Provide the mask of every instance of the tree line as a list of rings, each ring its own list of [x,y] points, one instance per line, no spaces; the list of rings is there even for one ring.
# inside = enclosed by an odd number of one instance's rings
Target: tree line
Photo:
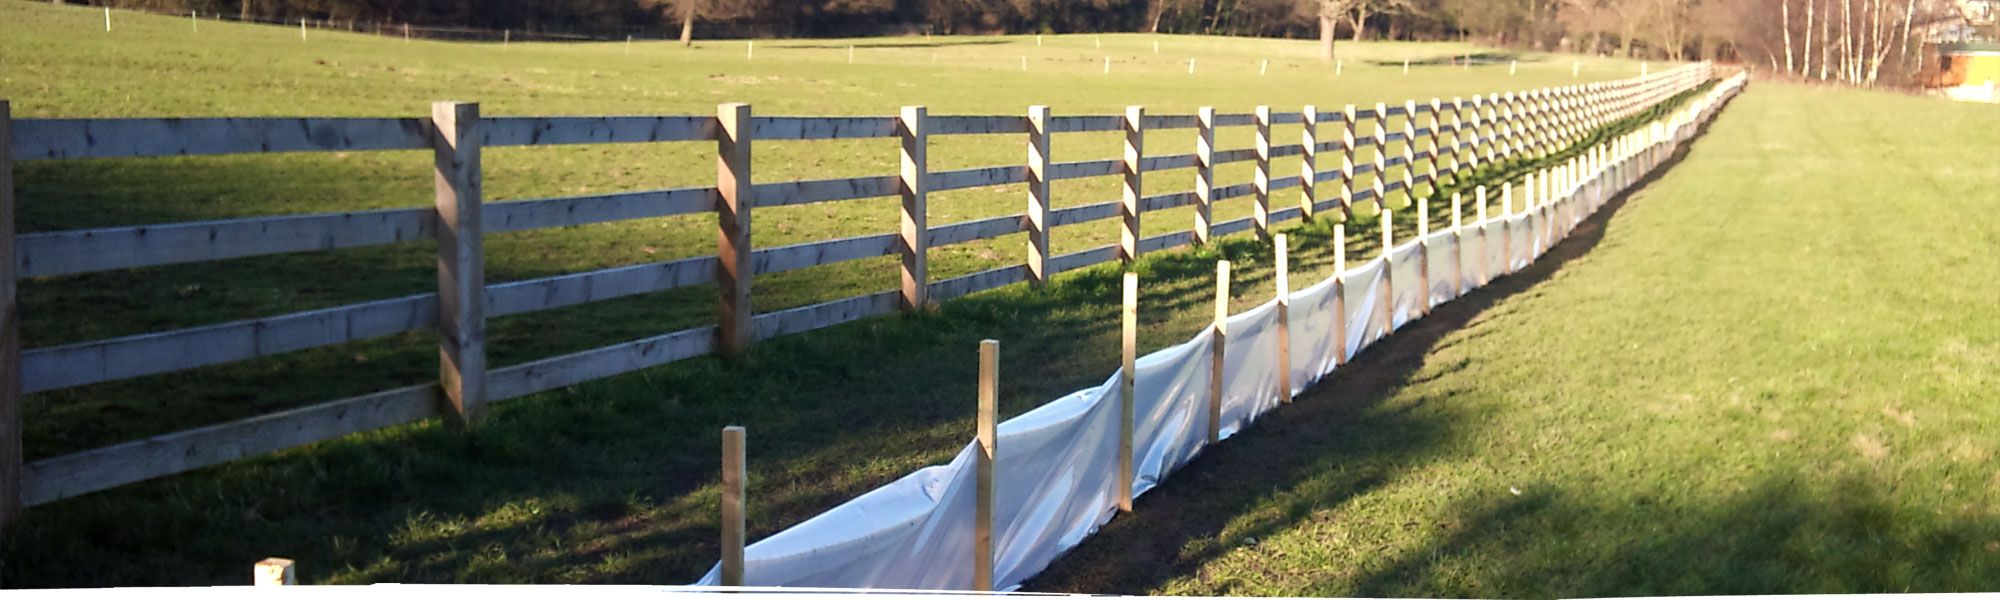
[[[233,14],[245,19],[282,20],[309,18],[337,22],[388,23],[601,34],[678,33],[683,41],[720,37],[816,37],[915,34],[1073,33],[1131,31],[1318,39],[1324,59],[1333,60],[1337,40],[1391,39],[1412,40],[1469,39],[1497,46],[1674,60],[1738,61],[1793,76],[1865,85],[1904,82],[1924,67],[1923,32],[1958,17],[1952,0],[96,0],[134,8]]]

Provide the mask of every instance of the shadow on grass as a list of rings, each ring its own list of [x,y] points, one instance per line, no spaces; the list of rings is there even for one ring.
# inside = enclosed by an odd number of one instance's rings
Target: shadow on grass
[[[942,48],[968,46],[1001,45],[1011,43],[1005,40],[936,40],[926,37],[923,42],[917,40],[889,42],[871,41],[864,44],[832,43],[773,43],[771,47],[783,49],[844,49],[852,46],[858,49],[883,48]]]
[[[1422,59],[1412,59],[1407,63],[1411,66],[1460,66],[1468,64],[1478,66],[1505,64],[1516,61],[1523,62],[1541,62],[1548,59],[1517,52],[1480,52],[1469,54],[1451,54]],[[1380,67],[1399,67],[1405,63],[1401,60],[1375,60],[1368,63]]]
[[[1532,487],[1551,491],[1462,503],[1452,509],[1463,522],[1457,533],[1403,553],[1387,567],[1350,581],[1324,580],[1304,583],[1310,589],[1350,589],[1362,597],[1578,597],[1830,593],[1905,593],[1915,591],[1990,591],[2000,560],[2000,521],[1983,517],[1950,516],[1897,503],[1878,482],[1859,476],[1845,476],[1827,490],[1799,483],[1802,474],[1772,474],[1747,485],[1744,491],[1693,510],[1646,502],[1614,507],[1571,497],[1554,485]],[[1478,577],[1453,576],[1471,571]]]

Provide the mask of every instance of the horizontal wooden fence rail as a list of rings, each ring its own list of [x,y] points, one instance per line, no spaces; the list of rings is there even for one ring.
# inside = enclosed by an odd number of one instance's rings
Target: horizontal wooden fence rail
[[[920,106],[893,116],[815,117],[755,116],[748,105],[722,105],[715,116],[481,116],[475,104],[439,103],[428,118],[261,118],[15,119],[0,105],[0,181],[12,183],[13,162],[264,153],[431,150],[439,180],[436,206],[126,226],[15,234],[12,187],[0,184],[0,225],[0,304],[15,319],[14,281],[21,279],[414,242],[438,244],[440,272],[438,292],[235,321],[19,351],[18,326],[0,338],[0,522],[32,505],[355,433],[440,416],[475,419],[487,404],[703,355],[739,353],[757,340],[849,322],[1020,282],[1039,284],[1058,273],[1247,231],[1267,236],[1273,223],[1429,192],[1488,162],[1540,157],[1711,78],[1705,63],[1629,79],[1552,89],[1359,107],[1193,114],[1053,115],[1045,106],[1012,115],[930,115]],[[440,380],[21,464],[19,395],[218,365],[426,329],[442,332]],[[716,185],[488,202],[480,191],[480,151],[487,147],[689,142],[717,145]],[[489,319],[711,283],[718,287],[719,323],[506,367],[486,368],[483,331]],[[492,284],[484,281],[483,237],[487,234],[695,214],[716,214],[722,234],[713,254]],[[750,149],[757,142],[898,138],[904,166],[899,174],[775,182],[755,182]],[[890,197],[902,199],[903,231],[761,248],[753,247],[749,221],[754,209]],[[883,256],[902,256],[903,288],[760,314],[753,310],[752,276]],[[931,136],[1021,135],[1029,154],[1025,163],[930,172],[926,154]],[[939,225],[927,223],[929,193],[1026,183],[1031,205],[1021,213]],[[928,276],[929,249],[1016,234],[1027,233],[1026,261],[940,281]],[[1120,158],[1058,162],[1049,155],[1050,135],[1083,132],[1124,132],[1127,152]],[[1054,209],[1048,183],[1064,179],[1123,176],[1123,199]],[[1121,242],[1057,256],[1048,252],[1056,228],[1121,218]],[[1197,209],[1193,229],[1140,238],[1140,215],[1188,205]],[[1144,133],[1182,130],[1195,140],[1190,154],[1145,155]],[[1256,203],[1252,217],[1213,223],[1213,203],[1247,197]],[[1215,128],[1255,127],[1256,146],[1215,149]],[[1256,180],[1228,186],[1214,182],[1215,165],[1254,162]],[[1192,185],[1142,175],[1193,168]],[[1298,173],[1273,174],[1271,160],[1301,156]],[[1271,126],[1299,125],[1297,143],[1275,141]],[[1300,199],[1273,207],[1274,193],[1292,188]]]

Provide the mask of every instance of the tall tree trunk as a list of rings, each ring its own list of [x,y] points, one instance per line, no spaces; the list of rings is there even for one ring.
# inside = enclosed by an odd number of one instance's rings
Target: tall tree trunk
[[[1802,65],[1799,71],[1800,78],[1807,78],[1811,75],[1814,56],[1813,50],[1815,5],[1818,0],[1806,0],[1806,16],[1804,32],[1804,44],[1802,60]]]
[[[1147,31],[1150,33],[1158,33],[1160,24],[1163,16],[1166,0],[1149,0],[1147,4]]]
[[[1356,8],[1351,20],[1354,28],[1353,42],[1362,42],[1369,10],[1364,3]]]
[[[1784,72],[1789,75],[1794,70],[1794,61],[1789,10],[1790,0],[1783,0],[1781,7],[1783,37],[1785,54],[1785,61]]]
[[[682,13],[682,23],[680,37],[680,43],[685,47],[691,47],[696,11],[692,0],[682,0],[684,7]]]
[[[242,0],[240,7],[239,20],[244,21],[249,21],[253,15],[253,4],[252,0]]]
[[[1320,57],[1323,62],[1332,62],[1335,58],[1335,33],[1336,21],[1334,15],[1323,12],[1318,17]]]

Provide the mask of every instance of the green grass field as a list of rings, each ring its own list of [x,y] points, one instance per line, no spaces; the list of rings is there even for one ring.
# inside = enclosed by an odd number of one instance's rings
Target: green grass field
[[[765,343],[740,363],[699,359],[507,403],[471,432],[431,423],[382,431],[37,508],[7,537],[0,581],[9,586],[243,583],[249,562],[274,554],[299,559],[307,583],[393,581],[682,583],[715,560],[715,430],[738,423],[751,430],[753,540],[922,466],[942,461],[970,436],[976,340],[1004,340],[1003,410],[1010,415],[1099,380],[1117,366],[1116,275],[1100,267],[1067,276],[1045,292],[1011,288],[948,303],[934,314],[863,322]],[[1753,251],[1724,237],[1691,247],[1684,233],[1706,218],[1708,235],[1748,226],[1739,213],[1701,214],[1648,193],[1613,224],[1608,243],[1543,280],[1520,276],[1514,296],[1491,299],[1451,344],[1423,345],[1424,331],[1403,335],[1296,410],[1325,419],[1275,417],[1146,502],[1190,502],[1231,511],[1155,510],[1121,520],[1036,585],[1091,592],[1364,590],[1536,596],[1560,589],[1534,569],[1553,562],[1605,580],[1602,589],[1647,590],[1648,571],[1625,578],[1579,528],[1603,520],[1604,535],[1672,520],[1616,525],[1632,507],[1607,501],[1594,483],[1561,496],[1553,481],[1599,481],[1623,494],[1643,489],[1612,474],[1673,486],[1722,478],[1664,470],[1676,464],[1798,470],[1805,500],[1851,494],[1820,486],[1819,454],[1772,457],[1767,439],[1649,438],[1644,459],[1600,457],[1610,421],[1679,406],[1687,432],[1725,434],[1679,393],[1702,401],[1799,402],[1827,388],[1800,375],[1810,367],[1877,385],[1840,387],[1879,421],[1893,408],[1924,427],[1958,426],[1932,439],[1933,452],[1957,452],[1984,412],[1894,394],[1946,376],[1934,371],[1832,369],[1809,354],[1784,360],[1715,363],[1721,351],[1784,342],[1744,311],[1775,311],[1766,280],[1750,281]],[[990,38],[770,41],[746,61],[742,42],[709,42],[691,51],[660,44],[462,45],[267,28],[122,14],[108,35],[96,11],[0,1],[0,90],[20,117],[286,114],[419,115],[436,99],[481,100],[485,114],[708,114],[718,102],[750,100],[761,114],[889,114],[902,104],[926,104],[934,114],[1016,114],[1039,102],[1063,114],[1109,114],[1133,103],[1161,113],[1374,102],[1572,83],[1569,57],[1525,56],[1514,78],[1505,65],[1400,67],[1475,49],[1455,44],[1345,44],[1339,80],[1300,42],[1128,35]],[[22,224],[25,231],[429,204],[429,157],[417,152],[22,164]],[[435,284],[428,244],[264,258],[23,282],[29,347],[230,320],[425,291]],[[23,413],[33,458],[426,380],[437,368],[429,335],[412,335],[253,362],[32,396]],[[496,150],[486,155],[489,200],[699,184],[713,171],[712,147],[687,144]],[[488,241],[490,282],[711,252],[708,219],[653,220],[494,236]],[[490,335],[499,365],[711,322],[711,289],[696,288],[497,320]],[[1242,236],[1216,248],[1161,254],[1145,261],[1145,349],[1181,341],[1207,323],[1213,259],[1235,260],[1240,309],[1269,297],[1268,250]],[[759,180],[890,173],[894,141],[759,144]],[[894,199],[759,211],[759,246],[894,230]],[[1491,536],[1472,513],[1435,521],[1492,480],[1521,481],[1557,509],[1535,516],[1564,535],[1474,539],[1490,561],[1447,534]],[[768,310],[894,287],[893,262],[879,259],[757,279],[758,308]],[[934,225],[1019,211],[1023,191],[1015,186],[934,195]],[[1020,261],[1024,241],[1017,236],[935,250],[937,278]],[[1899,286],[1893,307],[1957,315],[1991,290],[1927,279]],[[936,140],[933,169],[1020,162],[1017,137]],[[1676,211],[1628,234],[1654,240],[1637,264],[1586,278],[1567,274],[1615,257],[1624,223],[1647,209]],[[1953,360],[1991,371],[1994,330],[1939,319],[1922,327],[1959,336]],[[1316,281],[1331,269],[1325,228],[1294,227],[1294,282]],[[1329,523],[1376,519],[1384,526],[1350,555],[1295,526],[1324,514]],[[1848,439],[1848,420],[1793,406],[1792,444]],[[1653,495],[1646,506],[1691,503],[1681,522],[1714,527],[1734,494]],[[1112,157],[1116,134],[1058,137],[1058,161]],[[1636,283],[1691,272],[1740,289],[1720,298]],[[1058,183],[1059,207],[1113,199],[1115,179]],[[1857,211],[1854,235],[1908,240],[1886,223],[1929,213]],[[1056,230],[1059,253],[1116,239],[1110,222]],[[1136,529],[1154,529],[1176,556],[1122,562]],[[1755,132],[1751,143],[1862,152],[1853,139],[1820,141]],[[1896,421],[1864,432],[1898,461],[1915,459]],[[1652,320],[1675,297],[1725,331]],[[1806,171],[1803,159],[1786,180],[1850,195],[1858,184]],[[1147,214],[1147,235],[1187,228],[1193,217],[1186,209]],[[1585,79],[1635,75],[1637,64],[1584,59]],[[1862,266],[1789,261],[1783,267],[1842,269],[1821,285],[1857,284]],[[1149,136],[1149,153],[1189,152],[1193,134]],[[1446,470],[1455,450],[1503,462],[1505,468]],[[1990,166],[1962,162],[1952,182],[1995,179]],[[1640,368],[1683,369],[1670,383],[1644,385]],[[1992,136],[1969,112],[1947,134]],[[1913,537],[1960,529],[1897,518]],[[1932,103],[1861,95],[1855,100],[1945,110]],[[1372,257],[1373,235],[1356,234],[1349,254]],[[1224,149],[1250,145],[1248,128],[1221,135]],[[1698,182],[1685,194],[1711,204],[1718,186]],[[1833,523],[1793,505],[1790,524]],[[1857,308],[1825,304],[1824,329]],[[1221,204],[1222,219],[1248,215],[1248,200]],[[1279,450],[1281,470],[1266,469],[1252,454]],[[1726,171],[1699,181],[1764,184]],[[1338,577],[1382,560],[1368,582]],[[1852,165],[1828,160],[1832,176],[1861,177]],[[1923,196],[1924,209],[1977,195]],[[1249,166],[1235,164],[1222,183],[1248,181]],[[1993,380],[1948,380],[1963,395]],[[1156,190],[1169,185],[1185,172],[1148,175]],[[1985,555],[1951,555],[1965,574]],[[1766,195],[1753,208],[1796,214]],[[1643,401],[1604,405],[1608,398],[1655,392]],[[1401,491],[1359,511],[1353,501]],[[1608,309],[1623,293],[1642,308]],[[1372,379],[1371,396],[1343,392]],[[1706,557],[1648,557],[1670,565]],[[1852,509],[1878,515],[1889,500]],[[1777,316],[1813,317],[1810,305]],[[1506,360],[1473,359],[1481,347]]]
[[[94,117],[264,115],[416,116],[441,99],[479,101],[486,115],[611,114],[713,114],[717,103],[748,100],[761,115],[894,114],[902,104],[924,104],[935,114],[1023,114],[1030,104],[1049,104],[1057,114],[1114,114],[1135,103],[1155,113],[1190,113],[1203,104],[1242,113],[1261,103],[1289,109],[1519,90],[1576,82],[1569,70],[1580,59],[1584,80],[1636,76],[1637,63],[1522,54],[1519,76],[1508,76],[1507,55],[1472,69],[1428,63],[1479,50],[1464,44],[1342,44],[1342,76],[1315,60],[1309,42],[1143,35],[975,37],[758,42],[752,59],[745,42],[560,44],[446,44],[313,30],[303,42],[296,29],[204,22],[197,32],[188,19],[117,12],[109,34],[95,9],[0,1],[0,97],[11,99],[16,117]],[[427,205],[432,201],[430,156],[422,151],[22,163],[18,174],[22,231]],[[434,290],[434,250],[427,243],[26,280],[22,287],[25,345],[31,348],[274,315]],[[24,409],[29,458],[45,457],[435,379],[435,346],[425,332],[185,372],[37,394]],[[484,160],[488,201],[711,184],[714,157],[711,143],[489,149]],[[493,283],[713,253],[712,217],[684,217],[492,235],[486,240],[488,281]],[[488,333],[493,366],[503,366],[715,322],[712,287],[703,286],[492,320]],[[757,178],[763,181],[894,173],[897,140],[889,140],[758,143]],[[754,235],[759,247],[896,231],[897,202],[884,199],[759,210]],[[895,256],[758,277],[754,303],[767,312],[898,287]],[[938,225],[1020,212],[1026,192],[1018,185],[932,194],[930,222]],[[932,141],[933,170],[1021,163],[1025,155],[1018,136],[951,136]],[[941,279],[1024,261],[1025,236],[1016,235],[932,250],[932,276]],[[1111,158],[1119,151],[1119,133],[1058,135],[1052,152],[1058,161]],[[1058,208],[1116,199],[1117,177],[1056,182]],[[1053,250],[1070,252],[1116,242],[1114,221],[1058,229]],[[1147,236],[1189,228],[1191,207],[1147,214]],[[1192,130],[1149,135],[1148,153],[1190,153]],[[1148,175],[1153,191],[1193,185],[1192,169]],[[1218,135],[1222,149],[1250,146],[1251,128],[1229,128]],[[1248,199],[1220,203],[1218,219],[1244,218],[1252,208]],[[1218,168],[1222,184],[1250,181],[1249,163]],[[1274,139],[1296,141],[1298,126],[1280,126]],[[1280,175],[1299,171],[1293,158],[1275,161]]]
[[[2000,166],[1979,150],[2000,145],[2000,114],[1987,107],[1875,93],[1754,83],[1680,164],[1529,270],[1441,309],[1336,377],[1177,476],[1031,586],[1036,589],[1209,595],[1525,597],[1773,593],[1991,591],[2000,585],[2000,425],[2000,323],[1991,311],[2000,288],[2000,225],[1985,217],[2000,186]]]

